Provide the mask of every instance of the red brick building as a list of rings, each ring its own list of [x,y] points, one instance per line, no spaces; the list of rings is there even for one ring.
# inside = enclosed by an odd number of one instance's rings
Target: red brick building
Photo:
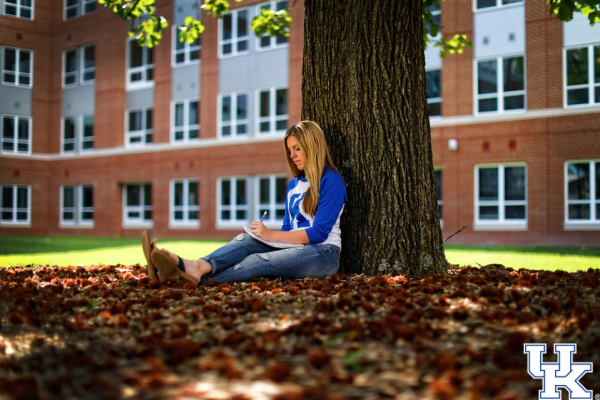
[[[206,28],[200,44],[179,44],[175,39],[175,25],[196,12],[194,0],[157,0],[158,12],[171,22],[159,46],[151,50],[138,48],[127,38],[127,25],[92,0],[0,0],[0,168],[1,204],[0,235],[67,235],[138,236],[143,228],[160,237],[229,238],[244,225],[269,209],[268,226],[281,226],[284,188],[288,174],[281,143],[286,128],[301,118],[302,0],[292,8],[293,26],[290,38],[256,38],[247,25],[262,7],[287,8],[287,1],[256,1],[232,2],[232,11],[221,21],[202,15]],[[454,0],[442,3],[441,22],[444,35],[467,34],[475,47],[441,60],[433,47],[426,52],[433,149],[445,237],[467,226],[453,243],[600,246],[600,26],[590,28],[582,17],[565,24],[549,14],[546,1]]]

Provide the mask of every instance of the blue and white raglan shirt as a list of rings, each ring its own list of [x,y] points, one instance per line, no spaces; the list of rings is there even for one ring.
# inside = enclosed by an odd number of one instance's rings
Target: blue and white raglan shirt
[[[291,231],[305,229],[311,244],[331,244],[341,248],[341,241],[340,218],[347,198],[345,185],[341,175],[326,165],[320,183],[320,193],[317,211],[314,220],[303,208],[303,199],[310,186],[309,181],[303,176],[292,179],[287,186],[286,212],[281,231]]]

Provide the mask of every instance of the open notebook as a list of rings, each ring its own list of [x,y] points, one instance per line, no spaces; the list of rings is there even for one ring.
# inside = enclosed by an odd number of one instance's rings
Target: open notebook
[[[277,248],[286,248],[301,247],[304,245],[300,244],[295,244],[279,242],[272,242],[264,240],[252,233],[252,232],[249,227],[245,226],[244,227],[245,231],[255,239],[270,246]]]

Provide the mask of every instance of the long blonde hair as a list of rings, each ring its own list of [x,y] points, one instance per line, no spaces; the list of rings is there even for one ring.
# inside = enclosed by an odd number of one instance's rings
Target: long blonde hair
[[[328,166],[334,170],[337,171],[331,157],[323,131],[318,124],[312,121],[300,121],[287,130],[283,142],[286,159],[291,175],[298,178],[303,172],[310,186],[304,198],[303,203],[304,211],[314,218],[316,214],[320,192],[320,182],[324,167]],[[294,136],[298,142],[301,151],[303,151],[306,158],[304,171],[300,171],[290,156],[290,152],[287,146],[287,140],[290,136]]]

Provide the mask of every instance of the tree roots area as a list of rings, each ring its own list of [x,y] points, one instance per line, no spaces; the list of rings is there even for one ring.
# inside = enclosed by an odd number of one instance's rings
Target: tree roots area
[[[574,273],[518,270],[494,264],[480,268],[449,268],[447,276],[426,279],[338,274],[328,278],[281,282],[256,277],[250,282],[217,285],[214,281],[200,287],[168,278],[164,283],[148,279],[144,265],[78,267],[12,267],[0,269],[0,399],[273,399],[284,400],[319,399],[536,399],[544,381],[529,376],[524,343],[543,343],[548,347],[543,362],[557,362],[553,344],[573,343],[578,346],[572,362],[593,362],[593,372],[584,374],[579,383],[600,395],[600,269]],[[568,391],[561,389],[564,400],[569,398]]]

